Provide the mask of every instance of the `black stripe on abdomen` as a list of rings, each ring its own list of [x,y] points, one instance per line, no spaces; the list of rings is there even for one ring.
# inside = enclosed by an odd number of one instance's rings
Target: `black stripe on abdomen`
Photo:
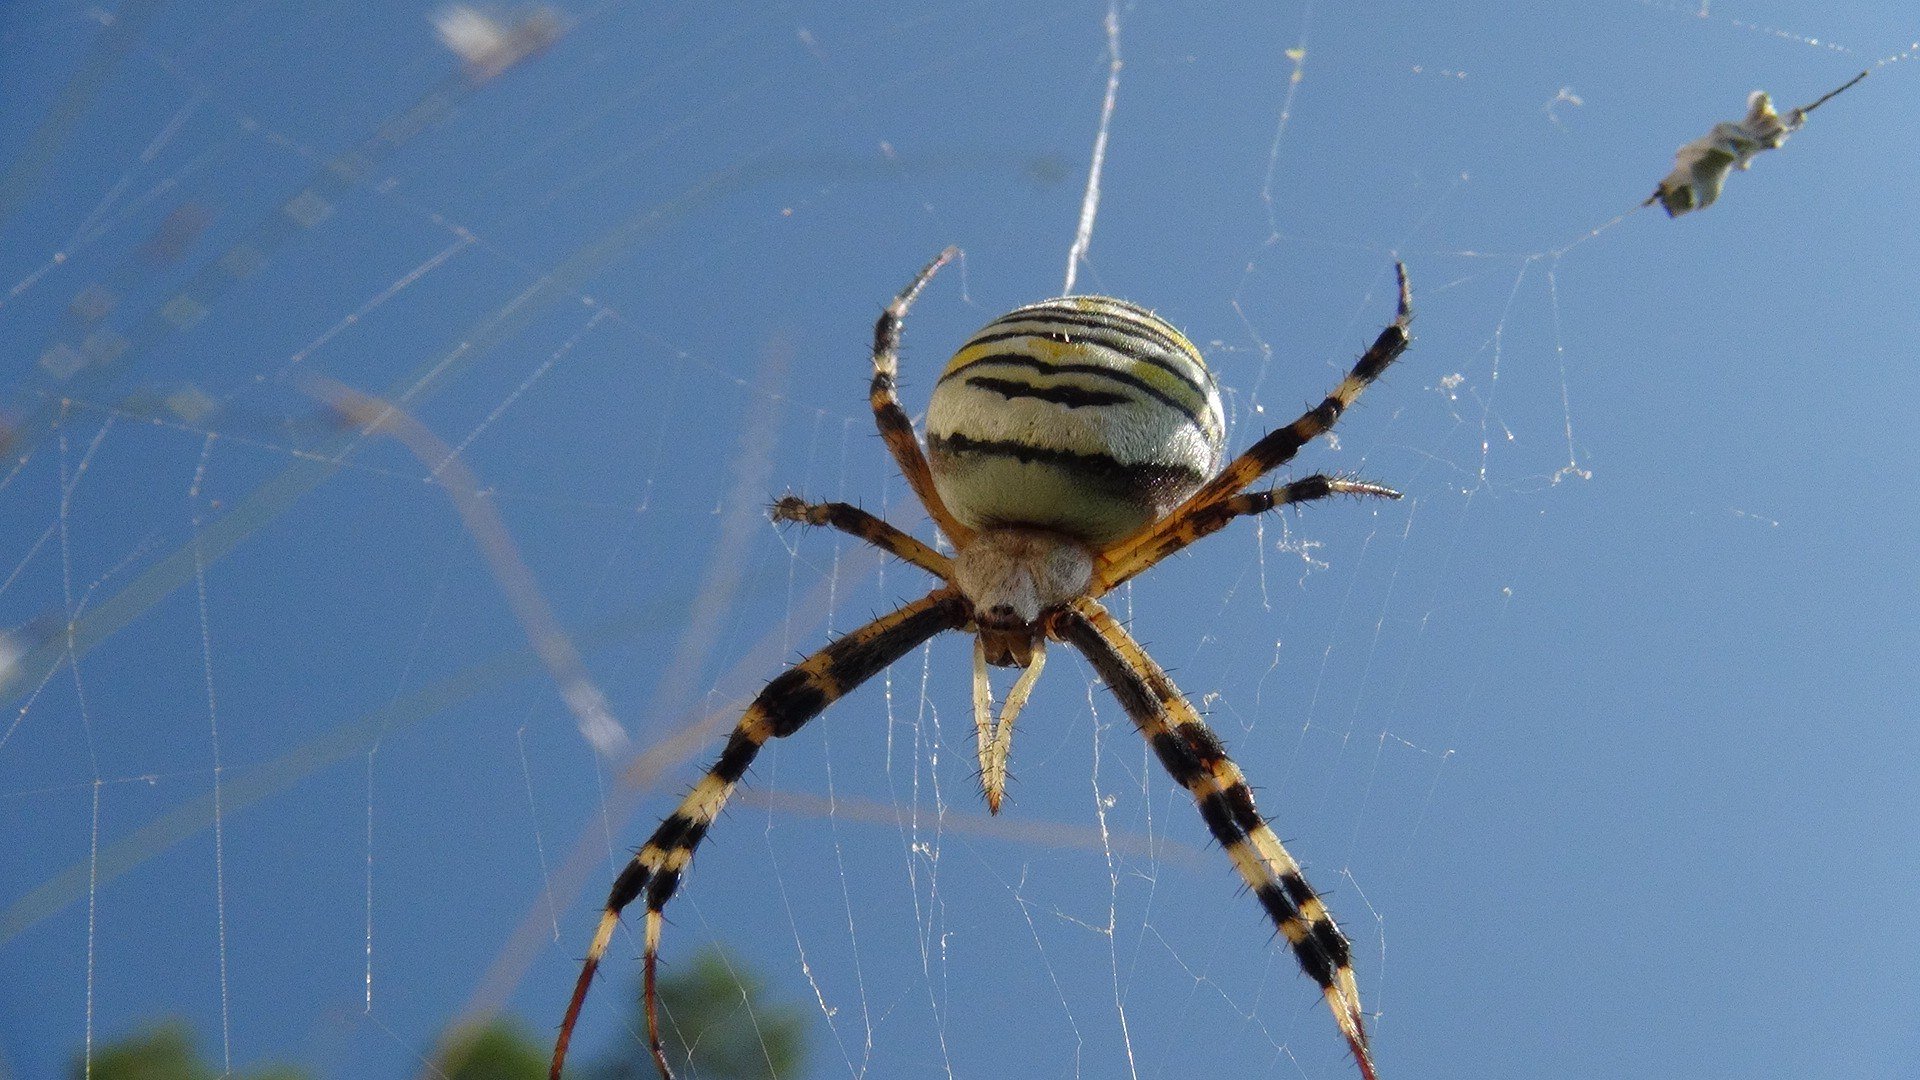
[[[1110,490],[1157,493],[1171,491],[1190,492],[1207,478],[1205,474],[1189,467],[1153,462],[1125,463],[1108,454],[1080,452],[1032,445],[1012,440],[978,440],[960,434],[946,435],[930,434],[927,441],[930,452],[938,458],[955,459],[972,457],[1010,459],[1021,463],[1050,465],[1086,478],[1089,482]]]
[[[999,379],[986,376],[974,376],[964,380],[966,385],[996,393],[1009,400],[1020,398],[1038,399],[1070,408],[1095,407],[1130,404],[1138,400],[1130,395],[1108,391],[1095,390],[1073,385],[1058,385],[1044,386],[1015,380]]]
[[[1143,311],[1123,312],[1117,308],[1093,312],[1049,307],[1043,304],[1015,310],[997,320],[986,329],[1019,322],[1054,323],[1091,329],[1103,329],[1129,337],[1137,337],[1159,347],[1167,353],[1191,360],[1190,354],[1164,329],[1147,320],[1155,318]]]
[[[1140,340],[1146,335],[1132,334],[1128,328],[1089,320],[1069,319],[1049,315],[1043,318],[1037,316],[1019,321],[1042,324],[1060,322],[1083,328],[1086,332],[1077,333],[1056,329],[1030,328],[978,333],[964,344],[961,351],[978,346],[1025,338],[1039,338],[1070,346],[1088,344],[1099,346],[1138,362],[1148,364],[1168,373],[1204,397],[1208,389],[1190,372],[1167,358],[1172,355],[1191,363],[1191,358],[1184,352],[1164,346],[1154,349],[1160,342]]]
[[[1104,365],[1087,363],[1054,363],[1020,353],[1001,353],[980,358],[942,376],[936,386],[956,378],[972,385],[981,385],[981,378],[975,373],[982,368],[1010,368],[1033,371],[1040,374],[1083,376],[1116,384],[1158,401],[1172,409],[1204,431],[1205,425],[1192,408],[1130,373]],[[1116,397],[1112,404],[1120,403],[1125,399]],[[998,391],[997,386],[982,387]]]

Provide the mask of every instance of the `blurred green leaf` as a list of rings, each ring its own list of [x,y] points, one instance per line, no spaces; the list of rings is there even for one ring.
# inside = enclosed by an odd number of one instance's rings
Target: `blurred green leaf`
[[[449,1080],[542,1080],[547,1076],[548,1047],[532,1038],[523,1026],[513,1020],[495,1020],[452,1033],[445,1038],[437,1065],[440,1072]]]
[[[806,1012],[798,1005],[766,1003],[764,980],[719,950],[707,950],[695,955],[685,970],[659,980],[662,1036],[669,1063],[688,1080],[790,1080],[801,1075],[805,1059]],[[629,1050],[605,1062],[595,1073],[597,1080],[656,1080],[657,1073],[642,1041],[629,1042]],[[644,1001],[636,994],[635,1030],[644,1032]]]
[[[795,1004],[768,1004],[764,980],[720,951],[708,950],[693,957],[686,970],[660,980],[663,1036],[669,1061],[688,1080],[792,1080],[801,1074],[805,1059],[806,1011]],[[229,1074],[203,1060],[193,1031],[185,1022],[171,1019],[94,1049],[90,1074],[84,1059],[76,1059],[68,1074],[74,1080],[256,1080],[310,1080],[309,1074],[291,1066],[275,1065]],[[551,1046],[515,1020],[501,1019],[446,1033],[434,1061],[434,1075],[449,1080],[544,1080]],[[596,1080],[656,1080],[657,1074],[643,1039],[628,1039],[589,1073]],[[636,992],[633,1030],[644,1032],[644,1003]]]
[[[76,1060],[68,1074],[76,1080],[89,1076],[94,1080],[219,1080],[224,1071],[202,1062],[191,1027],[178,1020],[161,1023],[121,1040],[103,1045],[94,1052],[90,1075],[84,1059]],[[290,1066],[269,1065],[258,1071],[232,1073],[232,1080],[308,1080],[307,1074]]]

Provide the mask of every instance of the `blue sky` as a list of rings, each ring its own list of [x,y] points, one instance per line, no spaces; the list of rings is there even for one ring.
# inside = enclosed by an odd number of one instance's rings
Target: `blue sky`
[[[557,1020],[607,882],[719,741],[644,756],[638,796],[586,745],[450,496],[449,469],[340,429],[303,389],[314,375],[397,398],[471,470],[639,754],[737,708],[782,662],[928,588],[920,573],[760,516],[782,490],[857,502],[927,533],[864,411],[865,337],[880,304],[944,244],[963,246],[908,322],[904,395],[915,413],[949,350],[1002,311],[1060,291],[1108,71],[1102,4],[576,5],[555,47],[482,86],[434,39],[431,5],[15,4],[0,19],[0,336],[14,358],[0,395],[14,441],[0,478],[0,625],[20,654],[0,688],[0,1075],[54,1076],[82,1046],[178,1014],[234,1064],[293,1060],[326,1077],[408,1076],[452,1018],[498,1007],[546,1032]],[[1146,303],[1198,341],[1225,387],[1235,449],[1320,396],[1391,314],[1392,261],[1409,263],[1417,309],[1413,350],[1301,467],[1354,472],[1409,495],[1240,525],[1144,578],[1119,606],[1219,729],[1354,941],[1383,1076],[1920,1076],[1916,692],[1915,309],[1916,21],[1889,4],[1615,3],[1552,10],[1486,5],[1133,5],[1120,9],[1122,77],[1083,288]],[[1008,808],[989,822],[973,784],[964,640],[945,638],[765,755],[671,913],[667,961],[721,943],[810,1010],[814,1076],[1350,1076],[1332,1021],[1087,667],[1061,654],[1022,719]],[[1693,217],[1632,211],[1685,143],[1767,88],[1787,108],[1866,70],[1875,72]],[[589,1055],[623,1039],[637,943],[620,938],[580,1031]]]

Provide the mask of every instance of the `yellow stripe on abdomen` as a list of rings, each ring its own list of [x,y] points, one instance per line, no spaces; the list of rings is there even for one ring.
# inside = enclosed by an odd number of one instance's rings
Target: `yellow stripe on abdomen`
[[[1218,391],[1197,350],[1172,326],[1136,306],[1103,297],[1068,297],[1023,307],[987,325],[960,348],[936,384],[928,414],[928,440],[935,487],[956,519],[973,528],[1025,525],[1056,529],[1099,544],[1117,540],[1171,509],[1218,469],[1225,427]]]

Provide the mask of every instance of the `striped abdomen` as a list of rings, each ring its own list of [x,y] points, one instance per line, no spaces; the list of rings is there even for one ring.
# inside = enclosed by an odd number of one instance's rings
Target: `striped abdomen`
[[[1104,297],[1077,296],[1050,300],[1016,309],[975,333],[948,364],[933,392],[927,419],[930,462],[939,496],[958,521],[975,529],[1020,525],[1054,529],[1100,545],[1122,538],[1172,509],[1219,468],[1225,425],[1217,389],[1196,348],[1171,325],[1135,305]]]

